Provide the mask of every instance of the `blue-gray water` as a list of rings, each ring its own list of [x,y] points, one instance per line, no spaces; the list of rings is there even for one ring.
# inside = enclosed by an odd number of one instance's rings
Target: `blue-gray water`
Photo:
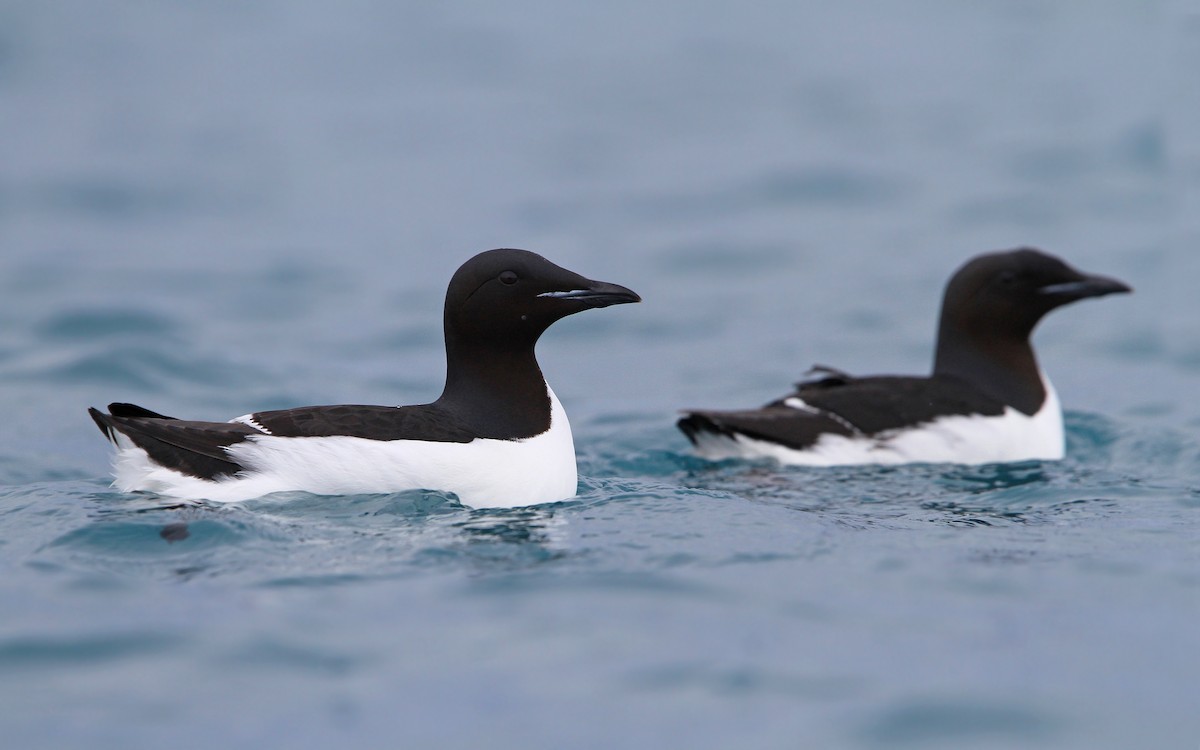
[[[1200,18],[1186,2],[1062,2],[466,3],[107,3],[18,1],[0,4],[0,729],[6,748],[254,747],[1195,748],[1200,741],[1200,312],[1195,291],[1200,264]],[[441,495],[270,499],[223,507],[184,507],[108,489],[107,447],[83,410],[120,399],[186,417],[224,419],[255,409],[319,403],[419,403],[441,389],[440,303],[449,274],[472,253],[495,246],[528,247],[582,273],[636,288],[645,304],[586,313],[556,325],[540,345],[542,365],[573,420],[582,473],[578,500],[525,511],[467,511]],[[1082,303],[1047,318],[1035,341],[1068,411],[1068,459],[1003,467],[798,470],[696,461],[671,423],[678,407],[755,405],[777,396],[814,361],[858,372],[920,372],[928,367],[940,286],[969,254],[1030,243],[1135,285],[1136,295]]]

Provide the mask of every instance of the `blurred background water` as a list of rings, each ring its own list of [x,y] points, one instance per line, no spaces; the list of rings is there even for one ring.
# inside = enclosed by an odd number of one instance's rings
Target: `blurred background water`
[[[1196,747],[1200,741],[1199,332],[1195,286],[1200,264],[1200,11],[1186,1],[629,3],[176,3],[0,2],[0,727],[6,747],[812,747]],[[107,447],[83,410],[119,399],[194,418],[223,419],[255,409],[344,402],[399,404],[430,401],[442,386],[441,299],[451,272],[475,251],[524,246],[584,274],[634,287],[646,304],[580,315],[555,326],[539,348],[542,365],[573,420],[582,474],[578,500],[540,509],[474,512],[435,492],[348,498],[283,497],[227,507],[181,506],[109,490]],[[749,406],[774,398],[815,361],[862,373],[926,371],[942,283],[972,253],[1030,244],[1133,284],[1136,295],[1081,304],[1050,316],[1035,338],[1068,412],[1068,459],[1003,467],[801,470],[696,461],[672,425],[676,408]]]

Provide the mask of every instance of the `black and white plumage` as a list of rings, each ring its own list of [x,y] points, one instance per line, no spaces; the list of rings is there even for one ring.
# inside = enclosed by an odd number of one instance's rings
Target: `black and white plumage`
[[[1081,299],[1131,291],[1126,284],[1111,278],[1081,273],[1057,258],[1032,248],[977,255],[950,278],[943,300],[933,372],[929,377],[880,376],[855,377],[825,368],[815,369],[816,379],[798,384],[794,392],[757,409],[734,411],[688,410],[677,425],[706,458],[773,458],[785,464],[822,466],[855,464],[942,463],[978,464],[1035,459],[1062,459],[1066,447],[1058,396],[1038,364],[1029,338],[1046,312]]]
[[[555,321],[582,310],[641,301],[637,294],[622,286],[587,279],[526,250],[500,249],[481,253],[460,266],[449,284],[443,313],[448,374],[442,395],[430,404],[398,407],[347,405],[309,407],[251,413],[225,423],[178,420],[130,404],[112,403],[107,414],[91,408],[89,413],[118,450],[114,465],[118,489],[151,491],[170,496],[235,502],[283,490],[330,495],[397,492],[414,488],[454,492],[466,506],[507,507],[558,501],[574,496],[577,485],[576,461],[570,426],[562,406],[546,382],[534,355],[539,336]]]

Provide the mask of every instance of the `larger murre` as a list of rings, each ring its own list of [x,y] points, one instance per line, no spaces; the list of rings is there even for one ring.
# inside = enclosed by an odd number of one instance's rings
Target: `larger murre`
[[[450,280],[443,311],[447,369],[444,391],[433,403],[399,407],[349,405],[308,407],[250,413],[225,423],[177,420],[131,404],[113,403],[108,414],[89,408],[90,416],[118,449],[114,462],[115,486],[124,491],[149,491],[168,496],[222,502],[246,500],[279,491],[301,491],[323,495],[387,493],[416,489],[452,492],[469,507],[511,507],[559,501],[576,495],[577,473],[572,431],[562,406],[545,380],[534,354],[539,336],[555,321],[586,309],[641,301],[636,293],[622,286],[588,279],[525,250],[499,249],[480,253],[462,265]]]
[[[735,411],[688,410],[677,424],[702,456],[716,460],[728,458],[773,458],[784,464],[820,466],[863,464],[935,463],[983,464],[1036,459],[1058,460],[1066,453],[1062,414],[1057,394],[1038,364],[1029,337],[1046,312],[1081,299],[1131,291],[1129,286],[1113,278],[1082,273],[1055,257],[1030,248],[979,255],[962,266],[949,281],[944,294],[933,371],[930,377],[875,376],[855,377],[824,368],[815,368],[818,378],[797,384],[797,390],[758,409]]]

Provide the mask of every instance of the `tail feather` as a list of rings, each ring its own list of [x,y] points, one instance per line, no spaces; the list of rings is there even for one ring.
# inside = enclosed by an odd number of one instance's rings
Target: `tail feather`
[[[689,411],[686,416],[677,421],[677,426],[685,435],[693,445],[698,445],[698,435],[705,432],[728,435],[729,433],[713,420],[702,414]]]
[[[172,420],[176,418],[157,413],[139,406],[133,404],[116,402],[108,405],[108,409],[110,414],[115,417],[142,418]]]
[[[758,410],[730,411],[689,411],[677,422],[677,426],[695,446],[700,447],[701,440],[707,437],[720,437],[735,440],[740,436],[775,443],[797,450],[807,450],[825,435],[840,435],[846,437],[862,436],[862,432],[848,421],[830,412],[803,409],[773,404]]]
[[[110,442],[116,443],[116,427],[109,415],[92,407],[88,407],[88,413],[101,431]]]
[[[112,404],[108,414],[91,407],[88,412],[106,437],[121,449],[129,446],[118,438],[124,438],[141,450],[156,464],[199,478],[213,480],[234,475],[245,468],[230,458],[226,448],[257,432],[246,425],[239,423],[214,423],[182,421],[129,404]]]
[[[89,406],[88,412],[107,439],[115,444],[117,440],[116,433],[121,431],[118,425],[118,419],[129,418],[174,420],[175,418],[160,414],[136,405],[127,403],[116,402],[108,405],[109,413],[105,413]]]

